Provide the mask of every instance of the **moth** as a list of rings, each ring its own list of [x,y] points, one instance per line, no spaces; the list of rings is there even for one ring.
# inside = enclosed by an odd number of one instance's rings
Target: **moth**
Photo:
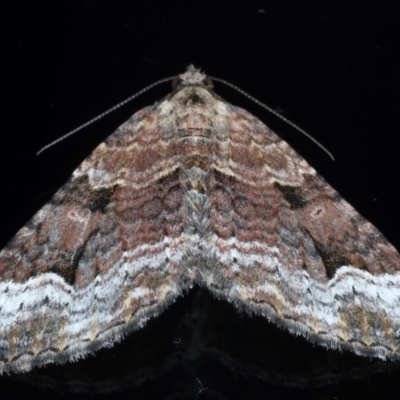
[[[176,88],[165,99],[136,113],[93,151],[53,197],[16,235],[0,253],[0,373],[23,372],[47,363],[73,361],[104,346],[109,346],[129,332],[141,328],[194,285],[206,287],[216,296],[230,301],[239,309],[262,315],[274,323],[325,347],[350,350],[360,355],[400,360],[400,255],[378,230],[361,216],[301,157],[285,142],[247,111],[229,104],[214,93],[205,74],[190,65],[178,78]]]

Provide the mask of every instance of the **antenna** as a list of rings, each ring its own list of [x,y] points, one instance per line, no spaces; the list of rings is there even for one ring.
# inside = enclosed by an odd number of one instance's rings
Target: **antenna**
[[[298,126],[286,118],[270,107],[260,101],[243,90],[231,83],[225,80],[215,77],[209,76],[210,79],[224,84],[234,89],[257,104],[265,109],[286,123],[294,128],[305,136],[323,150],[333,161],[335,160],[331,152],[313,137],[308,133]]]
[[[62,141],[68,137],[76,133],[86,127],[101,119],[110,113],[116,110],[137,97],[151,89],[156,86],[165,82],[173,80],[175,76],[172,77],[164,78],[149,85],[137,92],[133,95],[124,100],[90,120],[65,134],[57,139],[41,148],[36,154],[37,155],[41,154],[44,151]]]

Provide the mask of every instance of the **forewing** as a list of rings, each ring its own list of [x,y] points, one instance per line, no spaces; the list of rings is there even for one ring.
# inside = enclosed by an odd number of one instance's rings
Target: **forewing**
[[[214,232],[208,248],[211,260],[203,270],[204,283],[215,293],[232,301],[239,307],[262,315],[295,333],[303,335],[328,347],[351,349],[359,354],[395,359],[400,359],[400,255],[379,231],[361,216],[345,201],[287,144],[249,113],[232,107],[228,127],[216,147],[215,166],[211,179],[210,199],[212,206],[211,224]]]
[[[11,371],[22,372],[51,361],[62,362],[74,359],[97,348],[110,344],[128,331],[142,326],[148,318],[162,311],[189,283],[181,264],[185,225],[181,192],[177,169],[178,161],[173,141],[165,128],[160,132],[155,106],[138,112],[94,151],[74,173],[72,177],[10,242],[0,254],[0,372]]]

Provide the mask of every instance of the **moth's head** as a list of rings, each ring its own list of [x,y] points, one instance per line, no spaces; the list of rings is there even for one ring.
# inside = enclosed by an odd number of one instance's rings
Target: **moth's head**
[[[203,73],[199,69],[195,68],[193,64],[190,64],[185,72],[185,73],[178,75],[172,82],[172,89],[180,89],[185,86],[199,85],[209,89],[211,89],[213,86],[212,80]]]

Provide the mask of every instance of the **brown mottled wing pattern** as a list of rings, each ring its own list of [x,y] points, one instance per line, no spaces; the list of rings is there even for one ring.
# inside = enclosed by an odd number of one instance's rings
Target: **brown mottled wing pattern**
[[[0,372],[29,370],[32,366],[54,361],[61,362],[74,359],[97,348],[110,344],[126,332],[142,326],[150,316],[156,315],[180,294],[183,289],[190,283],[181,261],[187,240],[182,237],[186,228],[182,196],[177,168],[179,162],[173,138],[164,130],[160,130],[156,106],[138,112],[95,150],[74,173],[72,177],[14,238],[0,254]]]
[[[22,372],[51,361],[62,362],[75,359],[100,347],[110,345],[124,333],[142,326],[148,318],[158,313],[195,282],[206,286],[214,293],[249,311],[258,313],[296,333],[329,347],[350,349],[359,354],[392,359],[400,359],[400,256],[378,231],[349,205],[292,149],[252,115],[223,101],[209,89],[205,75],[191,66],[180,77],[179,87],[162,102],[137,113],[94,151],[53,198],[11,241],[0,254],[0,372]]]
[[[227,129],[215,144],[215,167],[210,179],[211,223],[214,233],[209,247],[216,263],[204,273],[206,283],[215,293],[234,301],[237,306],[262,315],[293,332],[299,333],[328,347],[350,349],[359,354],[394,359],[400,359],[400,255],[378,230],[362,217],[327,184],[293,149],[253,116],[243,110],[232,107]]]

